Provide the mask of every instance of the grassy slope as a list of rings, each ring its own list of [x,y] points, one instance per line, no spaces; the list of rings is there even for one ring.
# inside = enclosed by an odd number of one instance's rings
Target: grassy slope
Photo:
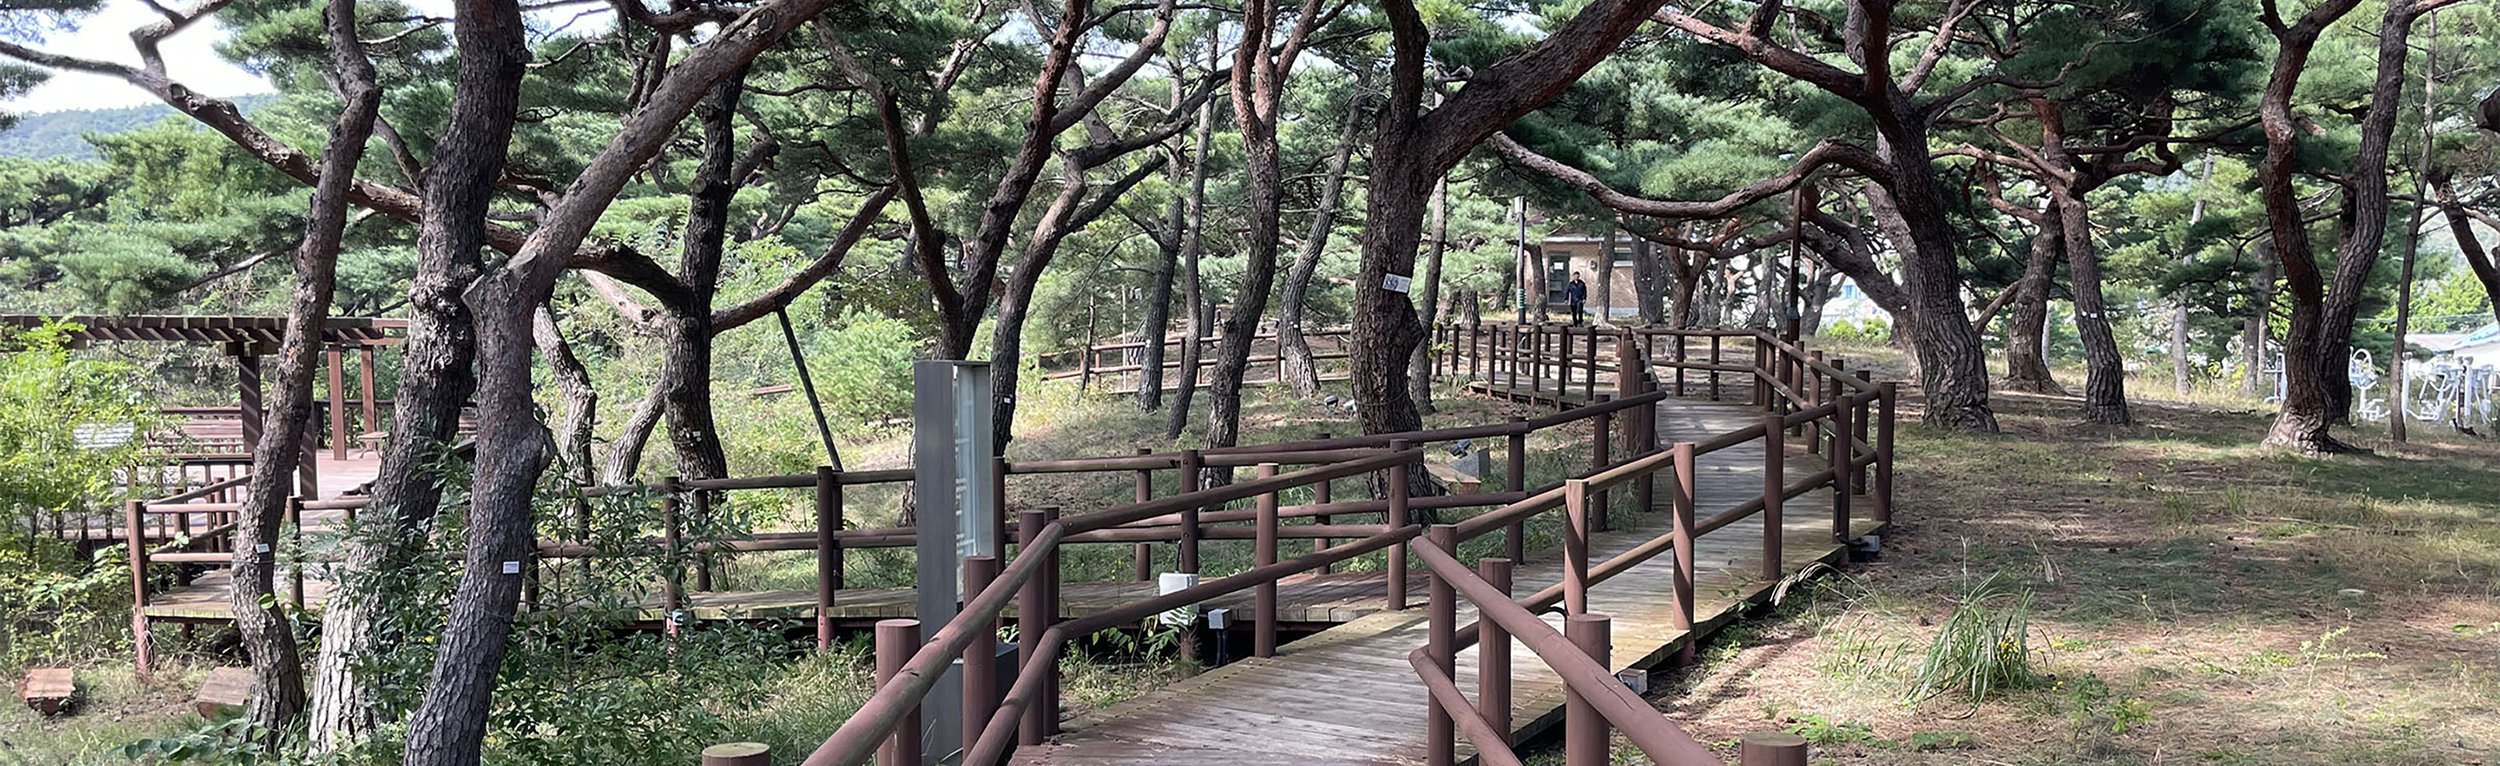
[[[2500,514],[2500,445],[2452,437],[2406,445],[2373,444],[2377,454],[2307,459],[2255,449],[2268,419],[2252,409],[2137,401],[2138,427],[2116,429],[2080,424],[2071,399],[1999,394],[2002,435],[1969,435],[1906,427],[1901,438],[1900,525],[1879,563],[1859,567],[1716,646],[1703,667],[1672,685],[1659,704],[1706,742],[1779,727],[1817,739],[1816,763],[2129,764],[2481,764],[2500,752]],[[2036,594],[2027,636],[2035,681],[1977,704],[1945,698],[1904,702],[1931,639],[1964,592],[1991,574]],[[1883,349],[1862,349],[1863,357],[1900,367]]]

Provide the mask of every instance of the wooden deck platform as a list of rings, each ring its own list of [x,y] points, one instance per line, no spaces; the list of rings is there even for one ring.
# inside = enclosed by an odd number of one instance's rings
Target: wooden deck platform
[[[1122,764],[1423,764],[1426,692],[1405,657],[1425,642],[1426,612],[1419,606],[1402,612],[1380,612],[1281,647],[1277,657],[1236,662],[1133,700],[1078,716],[1050,743],[1017,751],[1014,763],[1099,766]],[[1748,605],[1766,600],[1779,583],[1759,578],[1763,524],[1757,516],[1707,534],[1697,542],[1696,624],[1690,632],[1673,627],[1672,556],[1660,556],[1591,588],[1590,610],[1612,616],[1613,669],[1649,668],[1741,615]],[[1701,457],[1695,503],[1703,516],[1743,502],[1762,491],[1762,446],[1758,441]],[[1782,530],[1784,571],[1796,572],[1843,558],[1846,549],[1834,539],[1824,491],[1793,498]],[[1513,642],[1515,742],[1561,721],[1561,683],[1523,643]],[[1732,403],[1671,399],[1660,407],[1661,441],[1695,440],[1757,422],[1761,414]],[[1661,508],[1622,529],[1592,536],[1591,559],[1602,560],[1667,531],[1672,517]],[[1560,557],[1549,553],[1517,567],[1514,593],[1527,593],[1560,580]],[[1457,656],[1457,682],[1472,695],[1476,681],[1474,648]],[[1791,480],[1813,472],[1813,461],[1799,456],[1787,462]],[[1859,521],[1852,535],[1874,531],[1874,522]],[[1472,621],[1474,609],[1461,606],[1460,625]],[[1460,739],[1462,758],[1473,751]],[[1547,615],[1559,629],[1561,615]]]

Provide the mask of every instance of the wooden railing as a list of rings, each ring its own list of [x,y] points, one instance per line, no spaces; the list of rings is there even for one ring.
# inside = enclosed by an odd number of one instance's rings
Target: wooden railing
[[[805,761],[811,766],[854,765],[875,755],[880,765],[920,763],[916,708],[950,662],[965,661],[964,764],[999,765],[1013,741],[1032,746],[1056,731],[1056,653],[1068,639],[1241,590],[1260,588],[1252,645],[1258,657],[1274,652],[1273,590],[1277,579],[1375,550],[1389,550],[1388,609],[1405,608],[1405,548],[1426,530],[1408,522],[1405,474],[1419,465],[1421,441],[1508,437],[1513,488],[1525,485],[1522,443],[1530,431],[1583,420],[1595,421],[1592,471],[1455,524],[1437,525],[1414,551],[1431,575],[1430,643],[1409,657],[1431,693],[1427,729],[1431,764],[1451,763],[1453,732],[1464,730],[1488,763],[1519,763],[1509,749],[1508,635],[1515,634],[1564,679],[1571,692],[1565,722],[1575,764],[1605,744],[1612,725],[1661,764],[1719,763],[1714,755],[1662,718],[1609,674],[1602,653],[1605,617],[1590,611],[1589,587],[1667,552],[1675,552],[1674,600],[1680,628],[1693,625],[1694,539],[1753,515],[1764,517],[1764,576],[1781,578],[1782,515],[1788,501],[1817,488],[1831,487],[1834,535],[1848,539],[1853,494],[1868,493],[1878,521],[1889,518],[1894,389],[1845,372],[1789,340],[1747,331],[1571,330],[1559,326],[1480,326],[1445,332],[1433,370],[1445,374],[1479,378],[1491,364],[1532,382],[1523,398],[1575,409],[1542,418],[1488,426],[1259,445],[1271,455],[1293,450],[1389,449],[1385,455],[1279,475],[1263,464],[1260,479],[1220,490],[1201,490],[1065,520],[1028,512],[1021,524],[1023,546],[1003,571],[987,556],[967,563],[965,610],[924,642],[918,620],[889,620],[877,626],[878,692]],[[1207,520],[1197,509],[1254,491],[1258,498],[1256,564],[1240,574],[1062,623],[1056,622],[1057,550],[1072,539],[1153,519],[1179,517],[1187,530]],[[1279,562],[1276,490],[1386,467],[1386,522],[1350,543]],[[1754,405],[1767,410],[1763,422],[1696,442],[1657,445],[1653,406],[1667,396],[1656,369],[1672,370],[1674,391],[1683,392],[1696,371],[1717,399],[1723,373],[1751,377]],[[1766,485],[1760,497],[1696,520],[1693,489],[1698,458],[1756,439],[1765,442]],[[1607,491],[1633,490],[1644,509],[1659,475],[1670,481],[1672,530],[1602,562],[1589,561],[1589,536],[1604,525]],[[1508,569],[1524,556],[1521,528],[1533,517],[1558,510],[1563,518],[1564,581],[1520,600],[1508,595]],[[1026,600],[1018,611],[1037,620],[1022,627],[1017,683],[1000,699],[985,653],[963,653],[975,637],[992,634],[1011,591]],[[1785,435],[1808,427],[1833,440],[1831,467],[1794,482],[1784,477]],[[1453,657],[1462,642],[1482,639],[1479,701],[1470,704],[1454,684]],[[1804,763],[1802,743],[1770,738],[1746,742],[1746,765]],[[1457,560],[1458,544],[1503,529],[1506,556],[1482,559],[1482,576]],[[1750,365],[1725,361],[1723,337],[1753,339],[1757,356]],[[1532,615],[1560,602],[1572,616],[1570,636],[1555,631]],[[1454,622],[1461,593],[1479,605],[1479,624],[1465,634]],[[1708,353],[1698,361],[1684,348],[1687,338],[1708,338]],[[1577,400],[1543,386],[1548,376],[1582,392]],[[1610,460],[1607,448],[1620,436],[1624,459]],[[1611,415],[1632,408],[1621,429],[1611,429]],[[1611,392],[1596,391],[1604,373],[1614,373]],[[1597,348],[1601,336],[1617,339],[1607,354]],[[1677,347],[1660,354],[1660,338],[1673,338]],[[1860,424],[1878,424],[1872,440]]]
[[[1853,496],[1870,494],[1874,521],[1889,521],[1897,388],[1891,383],[1874,384],[1863,369],[1854,375],[1789,339],[1749,331],[1756,353],[1750,366],[1723,363],[1720,338],[1740,335],[1721,331],[1623,330],[1615,361],[1675,369],[1679,391],[1686,369],[1708,372],[1712,398],[1718,398],[1718,372],[1751,373],[1755,405],[1767,410],[1762,422],[1699,441],[1686,441],[1459,524],[1434,526],[1416,551],[1430,573],[1427,644],[1408,656],[1427,689],[1427,765],[1454,763],[1454,734],[1463,733],[1486,764],[1518,764],[1510,740],[1510,640],[1517,637],[1566,684],[1564,741],[1567,763],[1610,762],[1609,727],[1619,730],[1654,763],[1664,766],[1718,766],[1718,757],[1654,711],[1613,676],[1607,662],[1609,619],[1589,604],[1589,588],[1666,552],[1675,552],[1671,596],[1677,629],[1691,630],[1694,620],[1697,538],[1759,513],[1762,519],[1761,576],[1770,581],[1786,576],[1782,546],[1785,502],[1822,487],[1830,490],[1833,537],[1851,541]],[[1459,544],[1508,521],[1558,507],[1567,511],[1563,581],[1524,598],[1512,598],[1509,577],[1514,558],[1482,558],[1472,570],[1456,556]],[[1598,564],[1588,561],[1589,508],[1603,515],[1602,492],[1658,474],[1671,474],[1671,530]],[[1760,496],[1696,519],[1696,486],[1698,458],[1756,440],[1762,443],[1764,483]],[[1543,357],[1544,348],[1570,349],[1573,327],[1494,327],[1495,364],[1536,375],[1549,363],[1567,383],[1574,368],[1570,356]],[[1785,472],[1785,435],[1808,427],[1828,442],[1829,467],[1792,482]],[[1790,737],[1749,740],[1741,753],[1745,766],[1804,763],[1803,744]],[[1477,699],[1469,701],[1455,683],[1455,653],[1471,642],[1479,647]],[[1609,366],[1593,346],[1602,330],[1580,330],[1592,343],[1579,359],[1589,381]],[[1709,337],[1709,360],[1692,363],[1685,349],[1690,337]],[[1559,602],[1568,616],[1561,632],[1534,616]],[[1478,622],[1464,629],[1455,623],[1460,597],[1478,607]],[[1674,351],[1662,360],[1641,339],[1673,338]]]
[[[1048,379],[1075,379],[1084,390],[1118,394],[1133,394],[1142,384],[1145,366],[1142,359],[1148,341],[1109,341],[1041,355],[1039,361],[1047,367],[1062,368],[1044,375]],[[1311,346],[1314,365],[1322,368],[1313,371],[1324,381],[1343,380],[1346,372],[1342,363],[1349,358],[1350,329],[1305,331],[1304,337]],[[1244,375],[1245,385],[1274,384],[1286,378],[1279,337],[1271,331],[1254,336]],[[1186,341],[1181,337],[1166,337],[1161,365],[1164,371],[1163,385],[1176,385],[1181,362],[1177,347]],[[1214,350],[1222,338],[1220,326],[1217,334],[1199,338],[1206,351],[1197,362],[1202,371],[1215,365]],[[1200,386],[1211,385],[1209,379],[1201,375]]]

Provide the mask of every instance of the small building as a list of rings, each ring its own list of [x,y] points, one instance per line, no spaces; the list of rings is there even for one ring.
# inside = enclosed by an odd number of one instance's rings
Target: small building
[[[1569,310],[1565,290],[1574,272],[1580,274],[1588,286],[1589,293],[1585,309],[1594,316],[1602,307],[1610,318],[1620,319],[1638,316],[1638,293],[1635,282],[1634,257],[1643,240],[1630,233],[1619,234],[1615,239],[1615,251],[1608,268],[1612,269],[1610,293],[1604,297],[1599,294],[1600,279],[1598,274],[1600,253],[1605,247],[1605,236],[1562,231],[1546,236],[1540,244],[1538,257],[1545,270],[1542,281],[1547,305],[1550,311],[1563,312]]]

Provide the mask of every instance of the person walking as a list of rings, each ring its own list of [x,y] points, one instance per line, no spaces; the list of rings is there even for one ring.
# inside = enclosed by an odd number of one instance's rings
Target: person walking
[[[1566,298],[1568,302],[1571,322],[1575,326],[1581,324],[1583,320],[1583,310],[1588,294],[1588,289],[1580,271],[1574,271],[1566,288]]]

